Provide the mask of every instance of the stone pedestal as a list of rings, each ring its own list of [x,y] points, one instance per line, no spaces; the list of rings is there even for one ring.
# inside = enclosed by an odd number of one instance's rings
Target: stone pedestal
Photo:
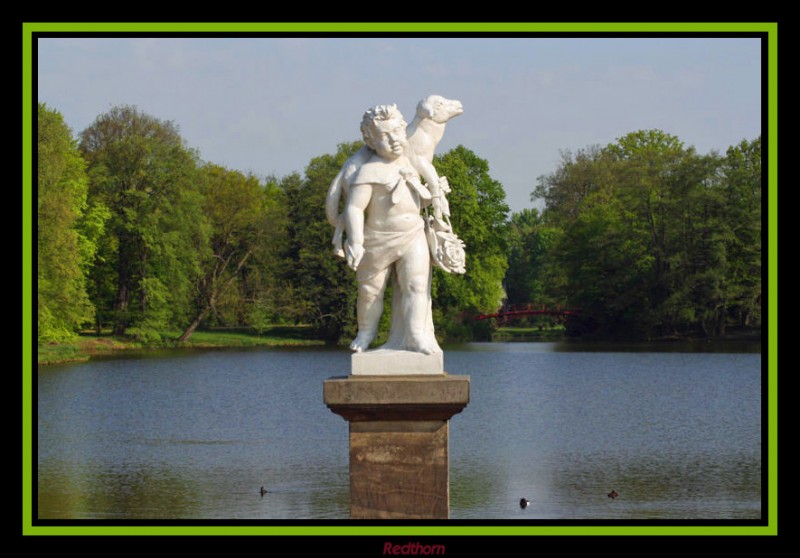
[[[442,375],[392,375],[388,376],[360,375],[329,379],[324,382],[324,401],[329,408],[350,423],[350,477],[351,519],[447,519],[449,515],[449,478],[448,445],[449,419],[469,403],[469,376]]]

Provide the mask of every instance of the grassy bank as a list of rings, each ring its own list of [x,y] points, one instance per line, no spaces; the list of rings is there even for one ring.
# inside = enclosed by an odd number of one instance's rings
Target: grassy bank
[[[143,343],[128,337],[105,334],[98,335],[84,332],[70,342],[54,344],[39,344],[37,352],[38,365],[85,361],[94,356],[112,354],[119,351],[176,348],[268,347],[311,346],[320,346],[323,342],[310,338],[308,326],[276,326],[262,333],[243,330],[223,330],[197,331],[185,342],[175,341],[181,332],[166,332],[161,341],[152,343]]]

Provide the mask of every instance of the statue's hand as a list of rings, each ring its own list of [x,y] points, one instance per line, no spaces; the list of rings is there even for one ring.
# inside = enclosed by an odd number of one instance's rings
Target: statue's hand
[[[450,188],[448,180],[446,176],[440,176],[439,179],[439,186],[442,191],[442,192],[446,194],[451,192],[451,188]]]
[[[347,242],[345,248],[347,265],[352,269],[356,271],[364,255],[365,251],[362,245],[355,245]]]

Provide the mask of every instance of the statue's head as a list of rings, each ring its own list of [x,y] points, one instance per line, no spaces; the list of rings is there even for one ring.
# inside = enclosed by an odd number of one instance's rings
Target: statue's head
[[[379,105],[366,111],[361,121],[361,131],[365,144],[379,155],[385,159],[394,160],[402,155],[407,142],[406,131],[406,123],[395,104],[390,105]]]

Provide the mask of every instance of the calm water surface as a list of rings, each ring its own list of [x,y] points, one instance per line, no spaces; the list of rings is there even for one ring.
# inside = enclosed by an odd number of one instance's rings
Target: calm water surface
[[[445,349],[446,370],[471,376],[471,402],[450,426],[451,519],[758,519],[761,515],[761,355],[755,352],[696,352],[689,346],[671,346],[673,352],[646,352],[550,343],[469,344]],[[348,519],[348,424],[322,403],[322,380],[349,372],[349,352],[310,350],[248,350],[203,352],[175,351],[39,368],[38,379],[38,517],[47,518],[151,519],[156,518],[225,519]],[[517,505],[523,495],[533,502],[525,511]],[[612,488],[621,495],[614,501],[605,496]],[[262,498],[258,491],[262,485],[271,491]]]

